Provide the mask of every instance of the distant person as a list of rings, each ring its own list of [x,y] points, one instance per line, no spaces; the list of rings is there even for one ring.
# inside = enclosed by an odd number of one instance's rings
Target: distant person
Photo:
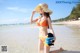
[[[31,23],[32,23],[36,22],[39,27],[40,31],[39,29],[39,53],[52,53],[54,52],[50,52],[50,46],[54,45],[54,43],[56,39],[52,26],[51,21],[50,15],[52,14],[52,11],[48,9],[48,5],[45,3],[41,3],[43,4],[39,4],[32,13],[31,18]],[[33,21],[33,17],[36,12],[40,14],[40,17],[39,17],[34,20]],[[53,35],[51,37],[53,38],[51,39],[50,37],[50,40],[48,36],[51,35]],[[61,47],[59,50],[55,50],[57,51],[61,51],[62,49]],[[48,33],[48,28],[49,30],[50,33]],[[51,43],[51,41],[52,41],[52,42]]]

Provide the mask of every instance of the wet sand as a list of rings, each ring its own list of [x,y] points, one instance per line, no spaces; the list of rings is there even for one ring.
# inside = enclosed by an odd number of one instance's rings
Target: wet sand
[[[3,46],[7,46],[7,52],[4,53],[39,53],[38,52],[38,47],[37,49],[38,43],[38,38],[39,40],[38,35],[39,32],[38,27],[37,27],[33,25],[16,25],[18,26],[14,25],[16,26],[0,26],[0,47]],[[51,51],[58,49],[61,47],[62,47],[66,50],[64,51],[59,53],[80,53],[80,44],[79,46],[80,42],[80,28],[71,26],[59,25],[53,25],[53,28],[55,32],[56,38],[57,38],[54,46],[51,47]],[[1,50],[1,47],[0,49],[0,53],[3,53]]]

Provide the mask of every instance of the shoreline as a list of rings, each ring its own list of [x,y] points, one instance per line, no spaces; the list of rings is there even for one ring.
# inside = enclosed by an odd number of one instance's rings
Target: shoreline
[[[68,21],[56,22],[52,22],[52,24],[57,25],[73,25],[80,26],[80,20],[75,20],[77,21]]]

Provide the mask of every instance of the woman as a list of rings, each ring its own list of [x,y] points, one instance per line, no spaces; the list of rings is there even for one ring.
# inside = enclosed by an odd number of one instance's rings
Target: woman
[[[39,35],[39,53],[49,53],[50,48],[50,44],[49,46],[46,42],[45,44],[45,39],[46,39],[48,34],[48,30],[46,29],[50,29],[49,32],[53,34],[54,34],[53,27],[52,29],[50,14],[51,16],[52,11],[48,9],[48,5],[44,3],[43,4],[39,4],[32,13],[31,18],[31,23],[37,22],[38,25],[40,30]],[[37,18],[34,20],[33,21],[33,17],[36,12],[38,12],[41,16]],[[55,34],[54,36],[54,40],[56,40]]]

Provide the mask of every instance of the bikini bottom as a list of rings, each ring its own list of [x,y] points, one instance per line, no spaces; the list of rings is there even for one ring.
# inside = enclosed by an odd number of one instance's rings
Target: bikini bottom
[[[54,45],[54,37],[48,37],[48,35],[44,36],[41,35],[39,36],[40,40],[45,44],[43,45],[50,46]]]

